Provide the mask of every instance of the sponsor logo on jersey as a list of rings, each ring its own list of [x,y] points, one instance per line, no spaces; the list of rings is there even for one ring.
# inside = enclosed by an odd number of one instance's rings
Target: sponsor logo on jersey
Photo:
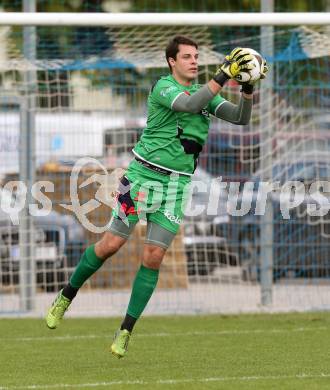
[[[168,220],[177,224],[179,224],[183,221],[181,219],[176,216],[172,215],[168,210],[165,210],[164,213],[165,216]]]
[[[165,96],[167,95],[171,92],[177,89],[177,87],[175,86],[172,86],[165,88],[160,91],[160,95],[163,97],[167,97]]]

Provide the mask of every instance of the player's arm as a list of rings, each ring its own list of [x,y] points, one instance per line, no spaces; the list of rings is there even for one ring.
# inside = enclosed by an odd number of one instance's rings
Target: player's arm
[[[187,95],[187,94],[183,92],[178,95],[173,101],[171,107],[172,111],[182,112],[195,113],[199,113],[214,97],[220,91],[222,87],[215,83],[217,87],[213,89],[209,85],[210,82],[191,95]]]
[[[173,101],[171,107],[173,111],[193,113],[198,113],[222,90],[222,86],[220,85],[212,79],[205,85],[197,91],[191,95],[187,95],[187,94],[183,92],[178,95]],[[249,85],[246,91],[243,86],[242,90],[244,98],[252,100],[253,86]]]
[[[239,103],[237,105],[225,100],[220,103],[214,110],[214,115],[219,118],[237,125],[245,125],[249,123],[251,116],[253,99],[252,98],[252,94],[248,94],[242,93]]]
[[[254,83],[241,83],[241,90],[242,94],[238,105],[232,103],[225,100],[218,102],[214,99],[210,103],[210,112],[214,115],[219,118],[238,125],[245,125],[249,123],[251,117],[253,100],[253,95]],[[269,68],[265,65],[263,71],[261,79],[264,79]]]
[[[253,57],[249,53],[242,49],[236,48],[226,57],[224,62],[217,70],[214,78],[192,95],[188,95],[183,92],[175,97],[171,105],[171,109],[179,112],[198,113],[219,93],[226,82],[237,75],[237,74],[245,69],[249,69],[253,66],[251,62]],[[252,93],[249,88],[248,94]]]
[[[242,94],[239,103],[237,105],[227,101],[219,97],[213,99],[209,104],[209,111],[214,115],[219,118],[238,125],[245,125],[249,123],[251,117],[253,98],[254,83],[241,83],[241,90]],[[236,48],[231,54],[232,58],[226,57],[227,62],[225,61],[222,67],[226,67],[230,69],[234,66],[233,72],[236,72],[235,60],[244,65],[239,71],[243,69],[249,69],[249,61],[247,61],[248,57],[244,49]],[[261,78],[265,78],[268,68],[265,64]],[[219,76],[223,78],[223,75]]]

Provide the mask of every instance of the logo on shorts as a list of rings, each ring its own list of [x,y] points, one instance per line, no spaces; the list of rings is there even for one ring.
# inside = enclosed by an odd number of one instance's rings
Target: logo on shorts
[[[181,224],[182,220],[176,216],[172,215],[168,210],[165,210],[164,213],[165,216],[168,220],[177,224]]]
[[[209,113],[206,109],[202,109],[200,112],[200,114],[206,117],[209,117],[210,116]]]

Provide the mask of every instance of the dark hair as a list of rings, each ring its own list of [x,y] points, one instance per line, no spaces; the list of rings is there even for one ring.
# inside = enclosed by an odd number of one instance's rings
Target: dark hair
[[[194,46],[198,50],[198,46],[196,42],[189,38],[184,36],[178,35],[173,38],[168,44],[165,51],[166,57],[167,62],[171,72],[173,71],[169,62],[169,58],[172,58],[176,60],[176,57],[179,50],[179,45],[181,44],[185,45]]]

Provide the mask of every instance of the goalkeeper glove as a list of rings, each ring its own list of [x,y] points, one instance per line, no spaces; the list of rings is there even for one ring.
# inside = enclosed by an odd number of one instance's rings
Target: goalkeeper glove
[[[256,81],[241,83],[242,86],[241,91],[247,94],[252,94],[253,92],[254,86],[257,81],[260,81],[258,80]],[[268,67],[265,59],[263,59],[263,62],[260,75],[260,79],[265,79],[267,75],[268,69]]]
[[[248,51],[241,48],[235,48],[230,54],[225,57],[225,61],[217,70],[213,79],[222,87],[228,80],[233,78],[239,74],[243,70],[248,69],[252,69],[255,65],[251,62],[253,59],[253,57]]]

